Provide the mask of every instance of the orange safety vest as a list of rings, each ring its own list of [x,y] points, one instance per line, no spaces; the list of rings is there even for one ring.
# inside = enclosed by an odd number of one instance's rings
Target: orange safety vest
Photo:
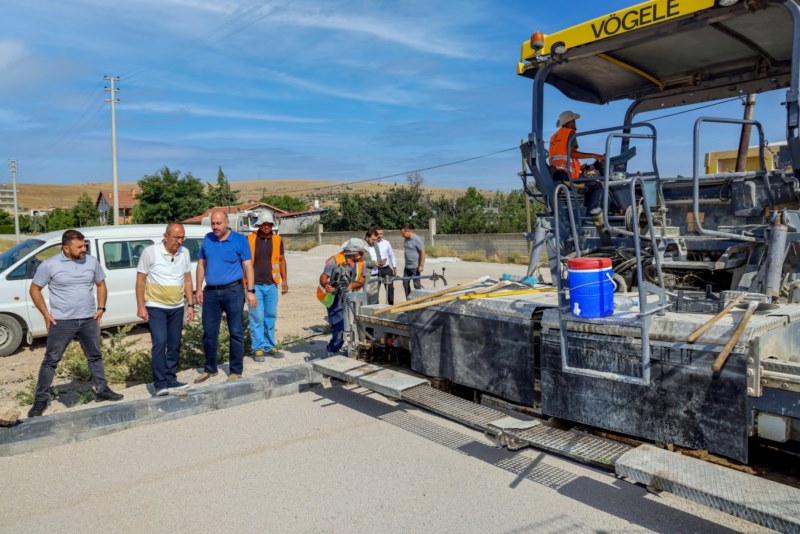
[[[550,139],[548,154],[549,161],[551,166],[558,170],[567,171],[567,143],[570,136],[575,130],[561,126]],[[570,170],[569,174],[572,179],[580,178],[581,168],[580,160],[572,155],[570,158]],[[577,148],[577,144],[573,149]]]
[[[281,237],[273,233],[272,240],[272,250],[271,265],[272,277],[275,284],[279,284],[281,281],[280,266],[280,260],[281,256],[280,252],[281,246]],[[251,253],[251,257],[254,265],[256,261],[256,257],[255,253],[257,232],[253,232],[247,236]]]
[[[319,284],[316,293],[317,299],[327,307],[331,306],[335,298],[335,294],[327,293],[323,285]],[[344,253],[340,252],[325,261],[326,265],[331,258],[335,259],[336,265],[337,267],[347,262]],[[356,264],[356,273],[355,282],[362,280],[362,272],[364,263],[363,256]]]

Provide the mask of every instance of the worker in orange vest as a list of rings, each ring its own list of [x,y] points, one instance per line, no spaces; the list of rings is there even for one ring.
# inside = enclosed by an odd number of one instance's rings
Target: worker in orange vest
[[[359,238],[352,238],[342,244],[342,251],[326,260],[323,272],[320,276],[317,291],[317,299],[326,306],[332,337],[327,346],[327,357],[343,354],[341,350],[344,344],[345,316],[345,300],[347,291],[360,291],[365,282],[364,269],[364,255],[370,252],[365,241]]]
[[[581,177],[582,172],[598,170],[605,156],[599,154],[578,151],[577,140],[573,138],[572,148],[569,152],[569,168],[568,164],[568,141],[571,135],[577,132],[576,121],[581,116],[571,111],[564,111],[560,115],[556,125],[558,129],[550,139],[548,155],[553,181],[567,182],[570,178],[574,180]],[[585,182],[584,201],[587,212],[592,215],[596,215],[601,212],[600,205],[602,198],[602,184],[597,181]],[[591,165],[581,166],[580,158],[593,158],[597,160]]]
[[[281,358],[282,354],[277,347],[275,332],[279,294],[288,293],[287,267],[282,239],[279,235],[273,234],[274,216],[269,210],[263,210],[255,223],[258,229],[247,236],[253,262],[254,274],[254,288],[257,302],[255,307],[249,309],[249,319],[253,359],[258,362],[263,362],[266,356]]]

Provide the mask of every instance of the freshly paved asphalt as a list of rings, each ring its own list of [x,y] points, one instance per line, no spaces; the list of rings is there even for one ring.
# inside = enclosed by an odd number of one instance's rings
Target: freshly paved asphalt
[[[336,386],[316,388],[296,395],[254,402],[186,418],[147,425],[88,440],[0,459],[0,532],[165,532],[169,531],[226,532],[623,532],[745,532],[762,531],[754,525],[667,494],[655,495],[606,473],[528,449],[516,453],[495,447],[479,433],[360,388]]]

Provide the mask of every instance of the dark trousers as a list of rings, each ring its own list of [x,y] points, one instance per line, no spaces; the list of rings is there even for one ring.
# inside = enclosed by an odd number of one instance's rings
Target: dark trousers
[[[96,320],[92,317],[83,319],[59,319],[56,323],[52,324],[48,332],[45,356],[40,367],[35,394],[35,401],[39,403],[46,403],[49,399],[49,389],[52,384],[56,369],[69,343],[77,337],[87,359],[95,391],[100,392],[109,388],[105,376],[100,347],[100,329]]]
[[[184,312],[183,305],[182,307],[169,309],[154,307],[147,307],[152,346],[152,360],[151,364],[154,380],[154,386],[156,390],[175,386],[177,382],[177,374],[179,362]]]
[[[222,289],[204,290],[202,308],[203,342],[206,363],[203,371],[216,374],[218,362],[218,339],[222,313],[225,313],[230,336],[229,353],[230,360],[229,369],[230,373],[241,375],[243,370],[244,346],[244,288],[242,284]]]
[[[344,343],[344,335],[345,311],[343,302],[340,294],[336,294],[333,304],[327,309],[328,321],[331,328],[332,337],[326,348],[330,352],[336,352],[340,350]]]
[[[603,193],[603,182],[598,180],[583,183],[584,206],[586,210],[586,213],[591,213],[594,209],[601,208]],[[570,179],[567,173],[562,170],[556,170],[553,175],[553,181],[557,183],[562,182],[568,183]]]
[[[403,273],[404,277],[412,276],[416,276],[421,275],[417,267],[405,267]],[[405,293],[406,299],[408,299],[411,291],[410,284],[411,281],[407,280],[403,280],[403,285]],[[423,287],[420,279],[413,280],[415,290],[416,289],[420,289]]]
[[[382,281],[378,282],[373,282],[366,285],[367,297],[367,304],[378,304],[379,300],[380,288],[386,286],[387,302],[390,306],[394,304],[394,286],[391,280],[394,275],[394,271],[390,266],[378,267],[378,273],[371,276]]]
[[[393,282],[389,282],[385,284],[386,286],[387,300],[387,304],[392,305],[394,304],[394,287]],[[388,265],[379,268],[379,276],[384,277],[393,277],[394,273],[393,269]]]

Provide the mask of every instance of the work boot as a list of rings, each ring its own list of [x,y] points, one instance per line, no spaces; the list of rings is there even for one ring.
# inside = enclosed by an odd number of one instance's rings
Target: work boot
[[[278,348],[274,347],[268,351],[269,356],[270,356],[276,359],[280,359],[284,357],[284,355]]]
[[[236,373],[231,373],[228,377],[227,382],[230,382],[238,380],[241,378],[241,375]]]
[[[203,382],[207,380],[212,377],[216,376],[219,372],[208,373],[210,372],[203,372],[202,374],[197,377],[194,381],[194,383],[198,384]]]
[[[254,352],[253,360],[257,362],[263,362],[265,361],[264,352],[263,350],[259,349]]]
[[[41,402],[37,401],[31,408],[28,413],[28,417],[31,418],[41,416],[47,407],[47,402]]]
[[[122,400],[124,396],[111,390],[111,389],[107,387],[103,390],[95,393],[96,398],[95,400],[96,402],[109,401],[117,401]]]

